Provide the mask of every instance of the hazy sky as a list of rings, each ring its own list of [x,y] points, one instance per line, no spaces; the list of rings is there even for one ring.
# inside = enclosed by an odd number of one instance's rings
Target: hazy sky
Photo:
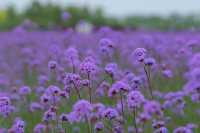
[[[79,6],[83,5],[87,5],[91,8],[102,7],[107,14],[112,15],[119,16],[123,16],[131,14],[142,14],[146,15],[150,14],[167,15],[168,15],[174,12],[187,15],[188,14],[195,13],[199,13],[200,15],[200,0],[38,0],[44,3],[47,2],[52,2],[61,5],[75,5]],[[14,5],[18,8],[17,9],[21,10],[29,4],[30,4],[32,0],[0,0],[0,9],[4,8],[10,4]]]

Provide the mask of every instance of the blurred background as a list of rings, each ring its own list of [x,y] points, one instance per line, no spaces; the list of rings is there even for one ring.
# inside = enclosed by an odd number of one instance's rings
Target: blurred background
[[[161,30],[200,30],[200,0],[19,0],[1,0],[0,5],[0,30],[8,30],[20,25],[26,26],[30,30],[40,28],[41,30],[58,29],[64,29],[68,27],[73,27],[83,22],[92,25],[96,28],[103,26],[109,26],[115,29],[127,28],[130,29],[138,29]]]

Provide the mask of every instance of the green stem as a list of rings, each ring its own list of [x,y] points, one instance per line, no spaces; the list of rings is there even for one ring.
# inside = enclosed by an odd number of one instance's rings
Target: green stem
[[[135,133],[138,133],[138,130],[136,120],[137,112],[137,108],[135,108],[133,112],[134,118],[134,123]]]
[[[151,79],[150,71],[149,69],[149,73],[145,66],[144,65],[144,69],[147,79],[148,87],[152,100],[153,98],[153,94],[152,89],[151,80],[150,77]]]

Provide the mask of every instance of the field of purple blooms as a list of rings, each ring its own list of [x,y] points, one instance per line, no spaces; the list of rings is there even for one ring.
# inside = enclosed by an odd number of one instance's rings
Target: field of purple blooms
[[[123,30],[117,31],[107,27],[102,28],[86,33],[79,32],[73,29],[68,29],[64,31],[34,31],[30,32],[20,28],[7,32],[0,32],[0,133],[200,133],[200,33],[187,31],[177,32],[139,31]]]

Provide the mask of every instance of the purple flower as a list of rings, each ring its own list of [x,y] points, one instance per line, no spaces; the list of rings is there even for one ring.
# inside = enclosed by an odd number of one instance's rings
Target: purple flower
[[[49,61],[48,64],[48,68],[51,70],[57,69],[56,68],[58,65],[56,61]]]
[[[7,129],[3,128],[0,128],[0,133],[6,133]]]
[[[93,74],[97,72],[97,68],[98,69],[96,64],[94,64],[96,63],[90,60],[85,59],[80,65],[80,69],[81,73],[88,75],[89,74]]]
[[[88,87],[90,82],[88,79],[83,79],[85,80],[81,80],[81,84],[86,87]]]
[[[108,108],[106,109],[102,112],[102,116],[105,118],[110,119],[108,120],[116,119],[119,115],[119,114],[116,109],[112,108]]]
[[[51,85],[45,90],[45,94],[49,95],[50,96],[58,96],[60,94],[61,90],[59,87],[52,85]]]
[[[191,100],[195,103],[200,103],[200,94],[195,94],[191,95]]]
[[[41,86],[40,86],[38,87],[37,87],[35,91],[37,95],[41,95],[43,92],[44,94],[45,88]]]
[[[46,111],[43,116],[42,120],[45,122],[55,121],[56,119],[56,113],[50,109]]]
[[[100,117],[101,117],[101,115],[105,109],[106,108],[105,105],[104,105],[101,103],[97,103],[92,105],[93,107],[93,109],[94,113]]]
[[[136,120],[137,123],[145,124],[147,122],[151,119],[151,115],[147,114],[149,113],[143,112],[141,113],[140,113]]]
[[[111,97],[119,93],[124,92],[128,92],[130,90],[130,86],[126,83],[122,81],[118,81],[116,82],[115,82],[109,90],[108,95],[109,96]]]
[[[108,38],[104,38],[99,41],[100,49],[101,53],[102,53],[110,57],[113,53],[114,47],[115,47],[113,42],[109,39]]]
[[[196,53],[196,55],[195,53],[191,59],[190,59],[188,64],[191,69],[195,68],[200,67],[200,61],[199,63],[200,57],[200,53]]]
[[[113,132],[116,133],[124,133],[123,128],[121,125],[114,125],[113,128]]]
[[[104,96],[105,95],[105,91],[106,92],[109,90],[110,86],[110,84],[108,82],[104,81],[98,86],[98,88],[96,90],[96,94],[100,96]]]
[[[59,96],[61,96],[63,98],[69,98],[69,92],[64,91],[60,91]]]
[[[196,93],[200,93],[200,83],[196,81],[189,81],[191,82],[187,82],[184,86],[183,88],[184,92],[188,95],[191,95]]]
[[[189,123],[185,126],[190,129],[194,129],[199,127],[197,124]]]
[[[152,133],[168,133],[168,129],[165,127],[161,127],[157,129]]]
[[[59,117],[60,121],[63,122],[67,122],[68,120],[68,116],[69,115],[65,114],[62,113]]]
[[[155,129],[158,129],[165,126],[165,122],[163,121],[153,121],[152,127]]]
[[[54,105],[58,103],[60,101],[61,97],[60,98],[61,89],[59,87],[52,85],[50,85],[45,91],[43,95],[40,97],[41,103],[46,104],[46,105],[49,104],[54,104]]]
[[[144,60],[144,64],[148,66],[152,66],[156,64],[156,62],[154,58],[148,57],[150,58],[145,58]]]
[[[129,72],[125,72],[125,75],[123,79],[125,82],[132,83],[133,79],[137,76],[133,73],[128,71]]]
[[[118,65],[115,63],[110,63],[106,65],[105,68],[105,72],[112,76],[113,76],[117,73],[118,69]]]
[[[73,60],[77,60],[79,57],[78,50],[77,49],[73,47],[70,47],[66,50],[65,50],[64,54],[66,59],[69,61]]]
[[[200,83],[196,81],[191,81],[189,82],[184,86],[183,91],[189,96],[190,96],[192,101],[196,103],[199,103],[200,101]]]
[[[13,106],[11,106],[11,102],[9,97],[0,97],[0,115],[1,115],[5,117],[7,117],[12,111],[13,113]]]
[[[180,127],[176,128],[173,132],[174,133],[193,133],[191,129],[186,127]]]
[[[71,124],[76,122],[80,122],[82,117],[77,113],[75,112],[69,112],[71,113],[67,114],[67,118],[68,120]]]
[[[145,58],[147,50],[146,52],[146,49],[142,48],[137,48],[133,51],[133,55],[134,59],[135,59],[140,62],[143,62]]]
[[[80,75],[71,73],[66,73],[64,80],[64,84],[67,85],[72,84],[76,84],[76,85],[81,83],[81,79]]]
[[[19,89],[19,94],[21,95],[25,95],[23,96],[30,94],[31,92],[31,88],[27,86],[24,86]]]
[[[102,47],[113,48],[114,47],[114,43],[109,39],[107,38],[103,38],[99,41],[99,45]]]
[[[64,91],[69,94],[70,94],[71,90],[71,89],[70,85],[65,85],[63,89],[63,91]]]
[[[79,59],[79,55],[77,49],[73,47],[69,47],[65,52],[64,50],[64,57],[67,62],[71,68],[72,67],[75,71],[76,66],[78,66],[80,62]]]
[[[183,115],[184,113],[183,109],[185,108],[185,103],[184,96],[185,94],[181,91],[177,91],[179,92],[170,92],[168,93],[164,96],[165,100],[162,107],[165,109],[170,109],[177,114],[181,115],[179,114]]]
[[[163,114],[163,113],[160,103],[159,103],[156,101],[146,101],[146,103],[144,105],[144,111],[148,114],[152,116],[155,115],[159,117],[164,115]]]
[[[44,75],[40,75],[38,78],[38,82],[40,85],[44,85],[49,81],[48,77]]]
[[[103,130],[104,128],[104,124],[101,122],[97,122],[94,127],[95,129],[95,131],[99,132]]]
[[[86,100],[80,100],[76,102],[73,106],[73,112],[74,112],[78,114],[83,117],[87,116],[91,113],[92,109],[92,105],[90,104],[91,103]]]
[[[51,101],[51,97],[49,95],[45,94],[41,96],[40,99],[41,103],[43,104],[47,104]]]
[[[12,125],[12,130],[16,132],[17,133],[24,133],[25,131],[25,122],[19,118],[16,118],[13,126]]]
[[[7,97],[3,96],[5,97],[0,97],[0,106],[9,105],[10,105],[11,102],[9,97]]]
[[[31,103],[30,107],[30,111],[33,112],[39,110],[43,110],[43,107],[40,103],[34,102],[32,103]]]
[[[189,73],[189,80],[192,81],[200,81],[200,68],[196,68],[192,69]]]
[[[164,76],[168,78],[172,78],[173,76],[173,74],[171,70],[167,69],[162,71],[163,76]]]
[[[145,99],[143,95],[142,96],[141,92],[137,91],[132,91],[128,94],[127,99],[127,103],[129,108],[131,109],[140,108],[143,103],[144,103]]]
[[[45,132],[46,128],[46,125],[40,123],[38,124],[34,127],[34,133],[41,133]]]

